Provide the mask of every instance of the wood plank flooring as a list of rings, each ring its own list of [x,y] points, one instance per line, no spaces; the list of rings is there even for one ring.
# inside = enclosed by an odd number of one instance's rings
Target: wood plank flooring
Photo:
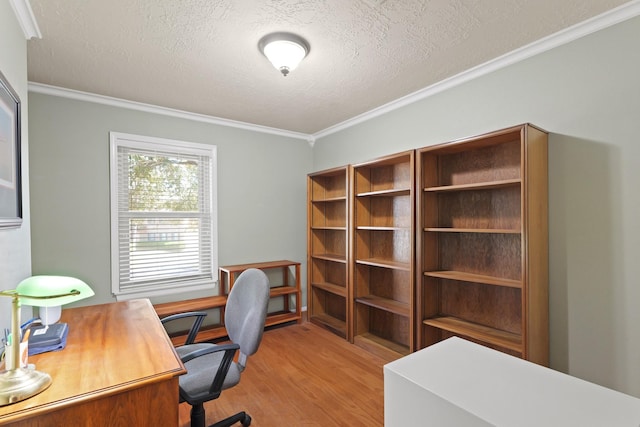
[[[252,427],[305,426],[331,427],[335,426],[366,427],[383,426],[383,365],[387,362],[311,323],[307,322],[300,324],[294,324],[266,331],[258,352],[250,359],[237,387],[223,391],[220,398],[205,404],[208,425],[244,409],[252,416]],[[180,407],[180,427],[188,427],[190,406],[184,403]]]

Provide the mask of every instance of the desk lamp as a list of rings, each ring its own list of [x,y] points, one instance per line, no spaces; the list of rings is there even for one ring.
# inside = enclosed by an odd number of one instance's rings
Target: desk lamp
[[[21,304],[25,305],[36,306],[40,308],[40,316],[42,324],[47,325],[55,323],[60,319],[61,313],[61,306],[86,298],[93,296],[94,292],[87,284],[80,280],[75,278],[62,276],[49,276],[43,275],[29,277],[18,284],[16,291],[20,296]],[[81,294],[69,294],[70,290],[77,290]]]
[[[51,384],[52,380],[49,374],[29,368],[20,367],[20,304],[47,306],[68,304],[94,295],[93,290],[84,282],[76,278],[60,276],[33,276],[24,280],[13,290],[0,291],[0,296],[12,297],[11,328],[12,343],[4,350],[12,352],[11,366],[5,365],[6,371],[0,374],[0,407],[21,401],[33,396],[45,390]],[[4,362],[10,362],[7,358]]]

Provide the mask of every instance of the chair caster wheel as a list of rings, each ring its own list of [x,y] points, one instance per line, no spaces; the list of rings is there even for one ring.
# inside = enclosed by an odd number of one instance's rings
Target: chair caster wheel
[[[241,422],[241,423],[243,427],[247,427],[250,426],[252,418],[251,420],[251,418],[247,413],[244,418]]]

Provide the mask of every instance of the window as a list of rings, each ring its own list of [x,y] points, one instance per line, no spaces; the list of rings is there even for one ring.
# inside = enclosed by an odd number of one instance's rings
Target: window
[[[112,292],[120,299],[146,297],[209,288],[214,285],[217,275],[217,233],[215,181],[216,146],[110,132],[110,165]]]

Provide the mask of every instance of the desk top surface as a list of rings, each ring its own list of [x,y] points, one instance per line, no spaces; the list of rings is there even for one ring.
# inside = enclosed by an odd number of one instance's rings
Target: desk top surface
[[[0,407],[0,424],[58,408],[120,392],[151,383],[167,380],[186,372],[152,306],[147,299],[120,302],[67,309],[63,310],[61,321],[70,324],[66,348],[60,351],[31,356],[28,361],[35,364],[38,370],[50,374],[53,382],[47,390],[22,402]]]

